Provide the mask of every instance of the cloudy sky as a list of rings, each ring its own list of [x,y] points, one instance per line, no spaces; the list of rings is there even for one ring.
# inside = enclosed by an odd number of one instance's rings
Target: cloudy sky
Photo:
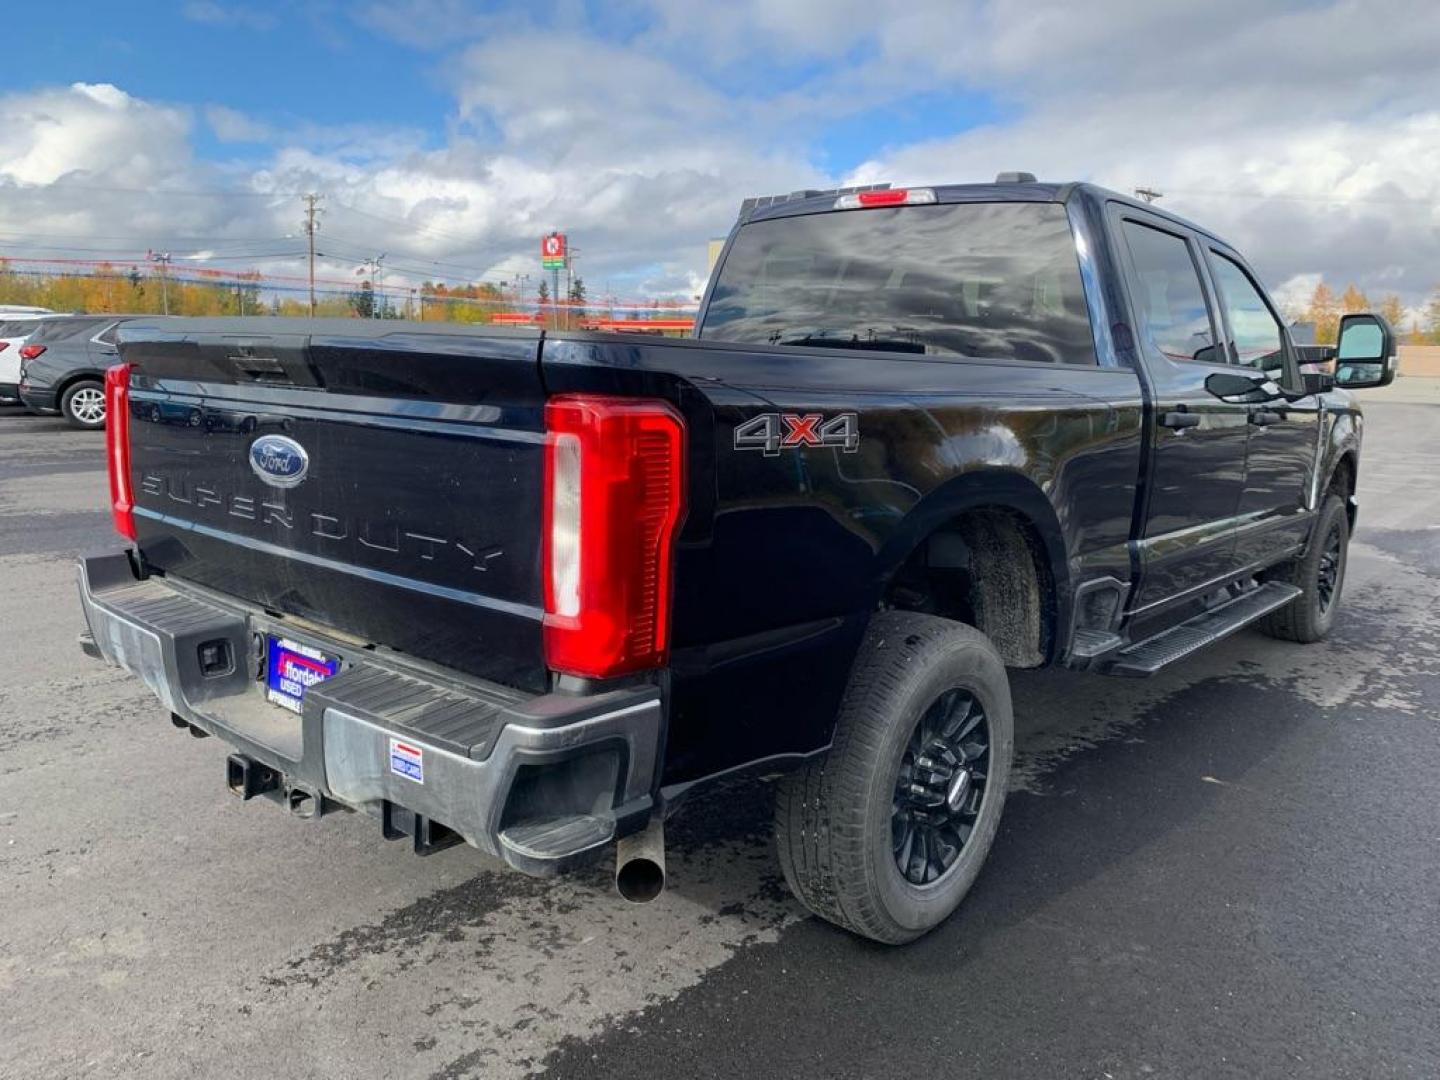
[[[1431,0],[1332,3],[1021,0],[778,0],[479,3],[462,0],[139,0],[125,4],[57,0],[8,6],[2,24],[8,59],[0,65],[0,255],[137,256],[154,247],[199,264],[300,274],[301,191],[323,192],[322,275],[348,279],[365,256],[387,251],[387,283],[538,276],[538,236],[554,227],[568,231],[592,294],[693,296],[704,277],[706,238],[725,234],[743,196],[851,181],[939,182],[989,179],[1000,169],[1164,191],[1164,205],[1214,228],[1247,252],[1283,299],[1306,296],[1317,276],[1418,302],[1440,279],[1440,5]]]

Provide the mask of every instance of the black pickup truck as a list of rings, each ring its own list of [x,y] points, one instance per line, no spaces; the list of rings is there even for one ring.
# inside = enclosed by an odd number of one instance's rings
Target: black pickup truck
[[[1006,669],[1056,665],[1114,676],[1144,676],[1252,622],[1288,642],[1320,639],[1335,620],[1355,502],[1362,418],[1344,388],[1383,385],[1394,377],[1391,329],[1372,314],[1345,317],[1334,374],[1301,370],[1300,353],[1245,258],[1211,233],[1157,209],[1086,184],[1047,184],[1018,173],[989,184],[801,193],[747,203],[720,258],[691,340],[363,321],[177,320],[126,323],[107,383],[112,513],[129,550],[80,563],[86,651],[142,677],[181,728],[228,742],[227,785],[240,798],[269,797],[303,818],[360,810],[424,854],[464,840],[527,873],[553,873],[617,844],[621,892],[645,899],[664,884],[663,820],[701,785],[745,772],[778,778],[775,823],[780,862],[794,894],[821,916],[881,942],[909,941],[948,916],[974,881],[998,828],[1014,745]]]

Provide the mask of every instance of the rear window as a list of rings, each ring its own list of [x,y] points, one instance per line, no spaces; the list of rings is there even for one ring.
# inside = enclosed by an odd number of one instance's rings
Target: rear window
[[[34,336],[34,341],[57,342],[75,339],[83,339],[92,336],[106,324],[107,320],[88,318],[68,318],[50,321],[41,322]]]
[[[33,317],[29,318],[13,318],[0,320],[0,337],[6,338],[21,337],[33,334],[46,320]]]
[[[762,221],[742,227],[721,268],[699,336],[712,340],[1094,365],[1096,358],[1074,241],[1063,205],[1040,203],[963,203],[832,212]]]

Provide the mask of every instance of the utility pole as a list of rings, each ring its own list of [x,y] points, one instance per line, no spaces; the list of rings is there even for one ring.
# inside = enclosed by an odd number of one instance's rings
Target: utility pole
[[[1140,198],[1148,204],[1150,204],[1163,197],[1163,192],[1150,187],[1138,187],[1134,189],[1135,195]]]
[[[309,315],[313,318],[316,313],[315,282],[315,233],[319,226],[318,215],[324,212],[317,206],[324,196],[312,192],[301,196],[306,205],[305,220],[302,226],[308,238],[309,293]]]
[[[381,295],[379,281],[379,277],[382,265],[387,253],[383,252],[375,257],[366,259],[357,274],[369,272],[372,291],[372,318],[381,318]]]
[[[156,252],[152,250],[147,252],[148,259],[157,264],[162,290],[162,306],[163,314],[168,315],[168,280],[167,269],[172,260],[170,252]]]
[[[572,328],[573,310],[571,306],[573,300],[574,274],[573,261],[579,253],[580,249],[567,245],[565,265],[566,279],[566,292],[565,296],[566,304],[565,313],[566,329]]]

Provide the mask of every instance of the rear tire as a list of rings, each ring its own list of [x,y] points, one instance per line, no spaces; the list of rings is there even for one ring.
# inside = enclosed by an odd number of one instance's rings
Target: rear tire
[[[105,424],[105,400],[103,384],[96,380],[84,379],[71,384],[62,394],[59,405],[63,417],[73,427],[89,430],[103,428]]]
[[[809,910],[852,932],[887,944],[914,941],[954,912],[974,882],[993,842],[1007,790],[1013,750],[1013,717],[1007,674],[995,647],[976,629],[934,616],[890,611],[875,617],[855,663],[838,718],[833,745],[824,758],[783,779],[777,792],[775,828],[781,868],[792,891]]]
[[[1339,605],[1348,558],[1349,523],[1344,500],[1332,493],[1327,495],[1316,521],[1310,544],[1304,556],[1269,576],[1274,580],[1280,580],[1301,587],[1302,593],[1286,606],[1269,615],[1258,624],[1261,630],[1278,639],[1301,643],[1311,643],[1324,639],[1333,625]]]

